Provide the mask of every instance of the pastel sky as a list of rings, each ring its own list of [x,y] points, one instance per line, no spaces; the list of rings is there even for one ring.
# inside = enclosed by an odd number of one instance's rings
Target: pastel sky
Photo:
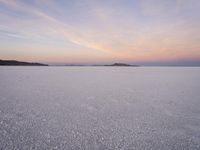
[[[78,63],[89,64],[110,63],[115,62],[156,64],[169,63],[186,63],[195,64],[200,63],[200,0],[0,0],[0,59],[12,59],[26,61],[31,61],[53,63]]]

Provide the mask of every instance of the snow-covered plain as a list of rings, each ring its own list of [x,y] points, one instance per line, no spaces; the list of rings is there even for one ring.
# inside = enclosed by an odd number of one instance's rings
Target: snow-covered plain
[[[10,150],[17,149],[21,150],[36,149],[69,149],[76,150],[80,149],[91,150],[121,149],[128,150],[146,150],[167,150],[171,149],[178,150],[200,150],[200,68],[196,67],[93,67],[0,67],[0,149],[5,150]]]

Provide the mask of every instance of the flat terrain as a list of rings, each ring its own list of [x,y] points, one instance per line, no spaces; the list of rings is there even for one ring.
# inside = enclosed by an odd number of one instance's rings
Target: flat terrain
[[[93,150],[119,149],[128,150],[167,150],[171,149],[176,150],[200,150],[200,68],[196,67],[93,67],[0,67],[0,149],[5,150],[11,150],[15,149],[23,150],[36,149],[40,150],[45,149],[61,149],[80,150],[78,149]]]

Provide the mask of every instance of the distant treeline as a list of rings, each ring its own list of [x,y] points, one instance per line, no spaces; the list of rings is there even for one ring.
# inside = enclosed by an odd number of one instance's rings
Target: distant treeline
[[[36,63],[28,62],[24,62],[13,60],[0,60],[0,65],[3,66],[49,66],[46,64]]]

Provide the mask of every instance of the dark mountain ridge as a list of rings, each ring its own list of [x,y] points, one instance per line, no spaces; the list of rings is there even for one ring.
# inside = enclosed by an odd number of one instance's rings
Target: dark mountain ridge
[[[32,62],[25,62],[13,60],[0,60],[0,66],[49,66],[46,64],[44,64]]]

